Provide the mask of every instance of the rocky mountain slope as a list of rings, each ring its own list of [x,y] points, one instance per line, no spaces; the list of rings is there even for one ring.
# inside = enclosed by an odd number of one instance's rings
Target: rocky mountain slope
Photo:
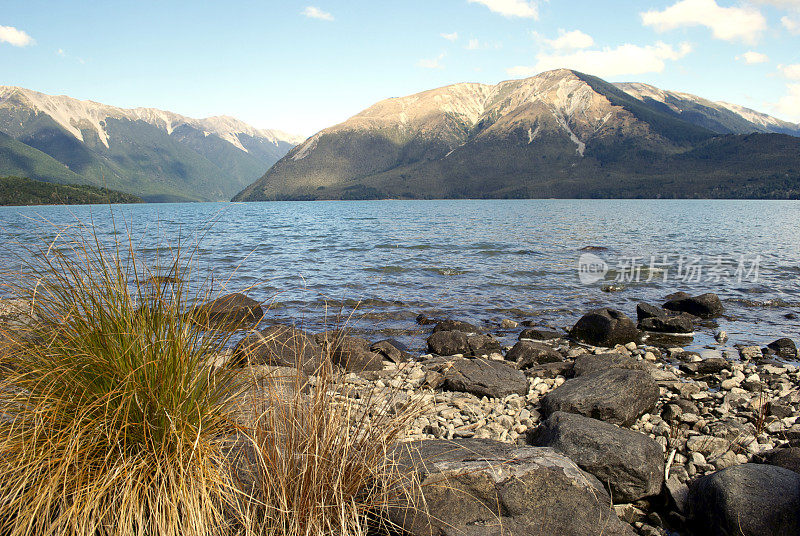
[[[279,131],[256,129],[234,118],[222,116],[203,119],[188,118],[171,112],[148,108],[123,109],[90,101],[81,101],[65,96],[51,96],[19,87],[0,86],[0,174],[24,175],[34,179],[56,182],[93,184],[139,195],[149,200],[225,200],[254,180],[302,139]]]
[[[523,197],[733,197],[744,196],[792,197],[800,191],[799,127],[750,110],[639,84],[612,84],[586,74],[564,69],[495,85],[458,84],[377,103],[343,123],[317,133],[277,162],[262,178],[236,196],[234,200],[396,198]]]

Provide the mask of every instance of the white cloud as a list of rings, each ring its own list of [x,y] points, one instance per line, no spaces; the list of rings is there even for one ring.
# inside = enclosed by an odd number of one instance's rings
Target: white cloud
[[[538,8],[535,2],[523,0],[468,0],[469,3],[478,3],[487,7],[493,12],[498,13],[507,17],[516,17],[538,19]]]
[[[730,41],[740,40],[751,43],[755,43],[767,26],[765,17],[755,8],[746,6],[740,7],[720,7],[715,0],[682,0],[662,11],[649,11],[641,14],[644,25],[654,27],[656,31],[663,32],[680,28],[694,26],[704,26],[710,29],[714,38]]]
[[[481,46],[479,41],[480,40],[472,38],[474,39],[470,39],[466,47],[467,50],[477,50],[481,48]]]
[[[452,33],[441,33],[440,36],[445,39],[449,41],[454,42],[458,39],[458,35],[457,31]]]
[[[317,7],[312,6],[308,6],[300,13],[309,18],[328,21],[334,21],[334,17],[331,13],[324,11]]]
[[[787,85],[787,94],[780,98],[774,107],[778,114],[782,115],[795,121],[800,121],[800,83],[792,83]]]
[[[417,66],[428,69],[443,69],[444,67],[441,61],[445,57],[445,53],[441,53],[440,55],[435,58],[429,59],[422,59],[417,62]]]
[[[561,28],[559,31],[559,37],[552,39],[544,39],[544,42],[554,49],[561,50],[574,50],[588,48],[594,45],[594,41],[591,36],[579,30],[575,30],[567,32]]]
[[[784,27],[785,28],[792,33],[796,34],[800,34],[800,16],[791,17],[787,16],[781,17],[781,22]]]
[[[743,61],[747,64],[754,64],[765,63],[769,61],[769,57],[765,54],[754,51],[748,51],[741,55],[736,57],[736,60]]]
[[[4,26],[0,25],[0,43],[7,43],[13,46],[19,47],[23,47],[34,44],[35,42],[33,38],[25,32],[14,27],[10,26]]]
[[[66,57],[66,53],[63,48],[59,48],[58,50],[57,48],[56,54],[61,57]]]
[[[607,47],[600,50],[581,50],[568,53],[555,52],[551,53],[541,53],[536,56],[537,62],[534,66],[518,66],[508,69],[508,74],[517,77],[532,76],[543,71],[561,68],[569,68],[600,76],[608,76],[631,75],[663,71],[666,65],[666,61],[675,61],[690,53],[692,49],[688,43],[683,43],[677,48],[658,41],[655,45],[641,46],[630,44],[624,44],[614,48]]]
[[[790,65],[779,65],[779,68],[785,77],[791,80],[800,80],[800,64],[792,64]]]
[[[800,9],[800,0],[751,0],[758,4],[762,4],[771,5],[779,8],[786,9]]]

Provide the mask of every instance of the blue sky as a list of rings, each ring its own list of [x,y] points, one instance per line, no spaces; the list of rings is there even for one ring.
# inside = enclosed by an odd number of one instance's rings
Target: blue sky
[[[627,1],[495,0],[407,0],[399,2],[346,0],[188,2],[3,0],[0,15],[0,85],[16,85],[48,93],[64,94],[123,107],[157,107],[196,117],[227,114],[261,127],[275,128],[306,135],[343,120],[380,99],[465,81],[490,83],[527,76],[555,67],[577,68],[613,81],[639,81],[751,107],[793,121],[800,121],[800,0],[631,0]]]

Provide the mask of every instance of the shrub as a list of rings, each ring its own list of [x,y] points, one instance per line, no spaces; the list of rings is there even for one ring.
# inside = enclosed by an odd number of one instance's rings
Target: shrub
[[[311,378],[292,373],[281,382],[267,381],[254,391],[249,442],[242,451],[241,460],[249,460],[249,499],[242,509],[247,515],[247,530],[249,534],[301,536],[312,535],[362,535],[375,532],[384,533],[392,528],[387,516],[390,507],[408,504],[406,487],[400,486],[400,476],[387,454],[421,410],[421,399],[414,397],[407,399],[404,392],[392,390],[385,394],[359,392],[355,384],[348,382],[348,376],[334,369],[327,358]]]
[[[203,292],[188,295],[193,256],[177,249],[169,252],[173,266],[169,274],[137,262],[131,242],[103,245],[96,236],[79,233],[72,241],[61,238],[49,246],[27,251],[23,277],[12,284],[15,295],[30,301],[34,323],[5,329],[0,404],[0,533],[11,536],[45,535],[116,536],[139,535],[194,536],[225,533],[229,528],[232,486],[223,459],[224,440],[232,434],[228,412],[240,386],[233,374],[208,367],[207,357],[224,346],[227,338],[182,319],[187,306]]]

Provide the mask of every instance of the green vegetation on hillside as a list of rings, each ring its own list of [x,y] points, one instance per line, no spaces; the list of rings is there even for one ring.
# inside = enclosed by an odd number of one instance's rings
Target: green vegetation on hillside
[[[539,139],[538,151],[530,151],[527,145],[504,139],[458,147],[446,159],[417,162],[378,173],[315,188],[304,187],[269,195],[262,189],[252,187],[233,199],[240,201],[346,199],[538,198],[701,198],[800,199],[800,138],[779,134],[751,134],[714,137],[676,154],[647,151],[628,143],[588,146],[583,159],[561,152],[557,143]]]
[[[56,205],[124,203],[141,203],[142,199],[133,195],[86,185],[65,185],[43,182],[20,177],[0,177],[0,205]]]

